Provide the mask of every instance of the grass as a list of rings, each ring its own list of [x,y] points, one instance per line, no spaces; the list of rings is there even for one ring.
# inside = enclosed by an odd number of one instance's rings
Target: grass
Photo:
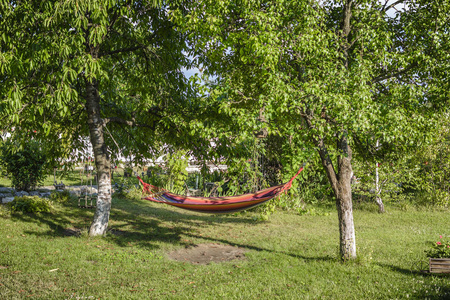
[[[337,214],[331,206],[318,208],[329,213],[320,215],[299,215],[283,211],[276,211],[267,222],[255,221],[256,212],[214,216],[186,212],[132,198],[113,198],[109,232],[104,238],[91,238],[87,236],[87,229],[92,219],[93,211],[77,208],[75,202],[55,206],[53,213],[36,215],[20,214],[9,215],[4,209],[0,211],[0,299],[244,299],[450,299],[450,285],[448,276],[429,275],[419,271],[427,268],[424,251],[441,235],[449,237],[450,213],[443,211],[409,209],[405,211],[387,206],[388,213],[382,215],[365,208],[357,209],[354,213],[357,241],[358,257],[356,261],[343,263],[338,260],[338,237]],[[197,265],[168,260],[167,252],[200,243],[217,243],[238,246],[247,249],[246,260]],[[76,229],[82,229],[80,236],[67,236]]]

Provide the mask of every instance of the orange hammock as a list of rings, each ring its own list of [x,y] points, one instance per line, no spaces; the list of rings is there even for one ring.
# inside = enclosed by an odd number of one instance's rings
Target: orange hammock
[[[155,202],[168,204],[173,206],[192,211],[208,213],[231,213],[251,208],[270,200],[284,191],[287,191],[292,185],[293,180],[302,172],[305,165],[305,163],[299,170],[287,183],[275,186],[253,193],[235,196],[221,197],[193,197],[177,195],[169,192],[167,190],[145,183],[139,176],[137,177],[143,185],[143,192],[149,196],[143,198],[143,199]]]

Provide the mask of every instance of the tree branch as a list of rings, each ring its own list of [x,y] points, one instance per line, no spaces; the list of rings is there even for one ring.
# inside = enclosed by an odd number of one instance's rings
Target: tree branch
[[[137,50],[146,48],[146,46],[145,45],[142,45],[138,46],[126,48],[119,49],[111,51],[105,52],[100,52],[98,55],[98,57],[101,57],[109,55],[118,54],[116,53],[131,52]]]
[[[390,9],[397,5],[405,2],[405,0],[399,0],[393,3],[388,6],[387,5],[389,1],[386,1],[382,9],[383,12],[386,12]]]
[[[417,66],[417,62],[414,62],[402,70],[399,70],[395,72],[393,71],[386,74],[381,75],[376,77],[371,80],[373,85],[374,84],[384,80],[401,75],[406,73],[412,69]]]
[[[318,148],[318,150],[320,157],[322,165],[325,169],[331,185],[332,185],[333,191],[337,191],[338,178],[326,146],[323,138],[318,138],[312,137],[312,139],[314,143]],[[308,117],[304,117],[308,127],[312,130],[313,126],[310,119],[310,114]]]
[[[119,49],[105,52],[100,52],[97,57],[101,57],[109,55],[118,54],[116,53],[130,52],[141,49],[144,49],[148,47],[148,45],[145,45],[141,44],[137,41],[131,41],[132,43],[136,43],[139,45],[132,47]],[[145,40],[148,42],[153,39],[157,36],[158,30],[154,32]],[[115,30],[116,33],[126,39],[128,37],[123,36],[119,33],[116,31]],[[170,25],[169,28],[173,27],[173,25]],[[162,29],[166,29],[168,27],[166,27]]]
[[[110,117],[108,118],[103,118],[103,126],[105,126],[109,123],[111,122],[119,124],[123,124],[131,127],[135,127],[150,128],[153,130],[155,130],[155,126],[135,122],[135,120],[126,120],[122,118],[118,117]]]

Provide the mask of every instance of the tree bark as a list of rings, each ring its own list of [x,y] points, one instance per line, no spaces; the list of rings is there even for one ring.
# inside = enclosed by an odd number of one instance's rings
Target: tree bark
[[[379,212],[382,213],[386,212],[385,211],[383,202],[381,197],[380,196],[381,190],[380,192],[379,177],[378,166],[378,162],[376,162],[375,188],[375,194],[376,192],[375,200],[379,208]],[[377,142],[378,144],[378,141]]]
[[[317,143],[322,164],[324,168],[336,198],[336,205],[338,213],[338,217],[340,238],[340,255],[343,260],[356,259],[356,242],[353,218],[352,198],[351,187],[352,167],[351,163],[352,155],[351,149],[348,144],[345,132],[338,140],[338,148],[342,153],[337,160],[337,174],[332,163],[323,140],[318,140]]]
[[[94,78],[91,82],[86,78],[86,107],[88,118],[88,122],[90,134],[90,139],[93,149],[98,179],[98,195],[96,209],[93,221],[90,227],[89,234],[91,236],[105,235],[108,225],[111,206],[111,183],[110,172],[111,168],[110,159],[105,142],[103,132],[103,120],[100,113],[100,97],[98,91],[98,83]]]
[[[385,213],[385,210],[383,202],[380,196],[378,194],[375,199],[377,204],[379,208],[379,213]]]
[[[375,183],[375,189],[376,195],[375,200],[379,208],[379,212],[382,213],[386,212],[385,211],[383,202],[381,197],[380,196],[381,192],[380,188],[381,189],[379,182],[379,164],[380,163],[376,162],[376,166]],[[376,150],[380,149],[379,148],[379,140],[377,140],[376,143]]]

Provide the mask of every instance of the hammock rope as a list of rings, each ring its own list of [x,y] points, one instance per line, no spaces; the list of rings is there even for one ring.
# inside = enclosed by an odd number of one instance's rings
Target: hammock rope
[[[208,213],[231,213],[251,208],[262,204],[272,199],[291,188],[294,180],[303,170],[306,164],[306,162],[291,179],[286,183],[261,190],[254,193],[243,194],[243,195],[219,197],[197,197],[185,196],[174,194],[162,188],[146,183],[138,176],[137,177],[143,186],[143,193],[148,195],[142,199],[154,202],[163,203],[187,210]]]

